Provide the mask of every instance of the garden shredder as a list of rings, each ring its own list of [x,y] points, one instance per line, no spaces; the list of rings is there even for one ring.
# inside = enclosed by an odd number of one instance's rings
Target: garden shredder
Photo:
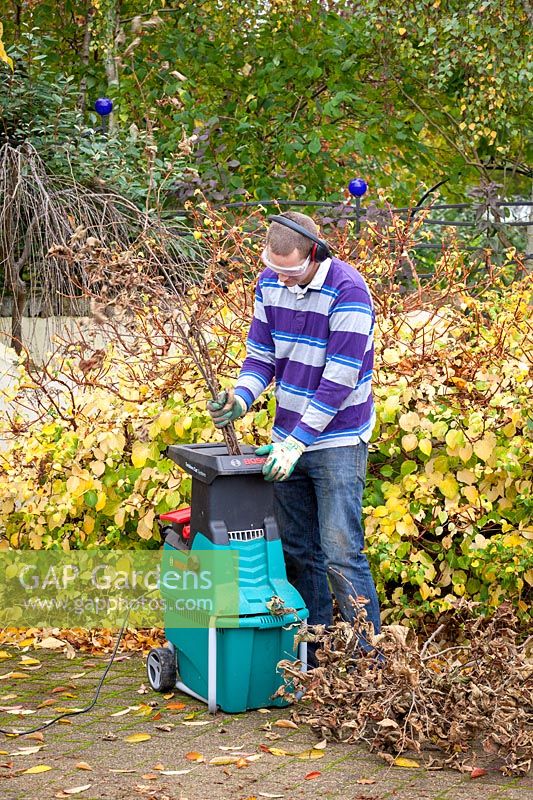
[[[217,560],[229,555],[235,566],[234,580],[235,601],[232,612],[211,616],[207,610],[183,608],[164,618],[167,646],[151,649],[147,659],[147,675],[152,689],[163,692],[177,688],[207,703],[210,711],[238,712],[270,705],[284,705],[282,698],[271,699],[283,680],[275,667],[281,659],[300,659],[305,670],[308,646],[301,641],[296,652],[294,645],[295,631],[309,615],[300,594],[287,580],[280,535],[273,514],[273,487],[263,479],[262,468],[265,458],[256,456],[252,447],[243,445],[240,456],[230,455],[223,444],[169,446],[166,455],[192,476],[191,507],[160,515],[164,538],[161,595],[170,608],[177,595],[165,580],[165,572],[184,559],[189,571],[199,570],[203,556],[213,554],[213,571],[217,569]]]

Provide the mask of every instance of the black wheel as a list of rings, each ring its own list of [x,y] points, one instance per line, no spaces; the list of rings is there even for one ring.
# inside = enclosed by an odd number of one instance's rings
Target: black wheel
[[[148,655],[146,664],[147,672],[147,677],[151,687],[158,692],[166,692],[175,688],[177,678],[176,669],[176,661],[174,653],[170,649],[163,647],[151,649]]]

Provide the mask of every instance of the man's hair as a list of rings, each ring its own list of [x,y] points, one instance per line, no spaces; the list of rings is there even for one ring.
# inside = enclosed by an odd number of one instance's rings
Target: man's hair
[[[277,222],[272,222],[267,232],[266,239],[266,243],[269,248],[271,253],[283,256],[288,256],[296,248],[301,256],[305,258],[310,252],[313,246],[313,242],[301,234]],[[302,213],[291,211],[283,212],[283,216],[296,223],[308,231],[315,236],[318,236],[318,228],[312,218]]]

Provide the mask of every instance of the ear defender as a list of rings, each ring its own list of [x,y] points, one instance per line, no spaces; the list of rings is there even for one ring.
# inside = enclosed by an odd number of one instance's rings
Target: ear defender
[[[289,228],[309,239],[314,243],[311,253],[311,260],[317,262],[321,262],[333,256],[327,243],[312,234],[303,227],[299,225],[290,219],[282,215],[274,215],[267,218],[270,222],[276,222]]]

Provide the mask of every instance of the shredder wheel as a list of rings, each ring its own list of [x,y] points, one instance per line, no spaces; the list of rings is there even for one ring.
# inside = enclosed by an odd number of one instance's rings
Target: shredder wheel
[[[176,668],[176,661],[174,653],[170,649],[163,647],[151,649],[148,655],[146,664],[148,681],[154,690],[160,692],[166,692],[175,688],[177,679]]]

